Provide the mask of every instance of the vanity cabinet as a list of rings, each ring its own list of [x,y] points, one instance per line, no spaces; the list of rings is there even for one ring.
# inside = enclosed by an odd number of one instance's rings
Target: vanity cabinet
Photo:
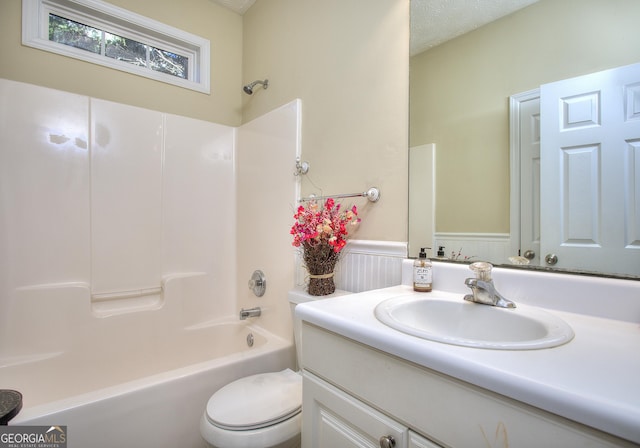
[[[310,373],[306,372],[303,379],[303,406],[304,410],[303,417],[304,421],[303,442],[303,447],[312,447],[395,448],[438,448],[440,447],[410,430],[407,426],[396,421]]]
[[[564,418],[434,371],[308,323],[304,321],[302,339],[303,396],[303,420],[302,439],[304,448],[339,447],[366,447],[393,446],[397,448],[478,447],[502,448],[511,447],[631,447],[637,445]],[[393,438],[395,445],[386,445],[385,436]]]
[[[421,436],[413,431],[410,430],[409,433],[409,445],[408,443],[409,448],[439,448],[440,446]]]

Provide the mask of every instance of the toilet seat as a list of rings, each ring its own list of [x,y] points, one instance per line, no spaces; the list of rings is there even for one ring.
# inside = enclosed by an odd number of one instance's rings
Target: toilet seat
[[[300,413],[302,405],[302,380],[301,375],[289,369],[279,372],[258,374],[242,378],[231,383],[218,390],[208,401],[206,409],[206,415],[207,421],[218,428],[234,431],[245,431],[263,428],[285,421]]]

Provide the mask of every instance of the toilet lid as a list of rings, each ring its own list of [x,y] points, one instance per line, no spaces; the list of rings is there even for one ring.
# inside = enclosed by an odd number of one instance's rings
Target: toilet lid
[[[266,427],[288,419],[301,411],[302,397],[302,376],[288,368],[280,372],[252,375],[235,381],[225,386],[215,393],[208,401],[206,411],[209,422],[223,429],[236,430],[248,430]]]

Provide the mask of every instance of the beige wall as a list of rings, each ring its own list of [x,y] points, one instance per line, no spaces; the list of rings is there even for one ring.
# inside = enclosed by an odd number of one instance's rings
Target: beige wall
[[[244,97],[244,121],[250,120],[277,106],[299,97],[302,101],[302,158],[311,164],[310,174],[301,182],[303,195],[320,192],[315,185],[325,194],[347,193],[363,191],[374,185],[380,188],[381,200],[373,205],[362,198],[353,201],[361,207],[363,222],[354,238],[396,241],[406,241],[407,235],[408,74],[409,0],[259,0],[244,16],[243,78],[245,82],[266,78],[270,80],[269,88]]]
[[[437,183],[436,232],[470,232],[509,233],[509,134],[508,99],[510,95],[536,88],[541,84],[640,61],[640,46],[638,42],[638,24],[640,20],[640,3],[636,0],[543,0],[533,5],[494,23],[411,58],[410,147],[435,142],[437,149]]]
[[[209,0],[108,0],[112,4],[211,40],[211,95],[205,94],[163,83],[67,57],[50,53],[21,45],[21,0],[1,0],[0,5],[0,77],[94,97],[238,127],[241,121],[242,17],[237,14],[217,5]]]
[[[303,100],[302,155],[311,165],[311,173],[302,183],[303,195],[318,191],[311,182],[321,188],[324,194],[364,191],[373,185],[380,188],[382,197],[376,205],[359,198],[353,202],[361,206],[362,225],[355,238],[403,241],[407,239],[407,189],[409,0],[258,0],[244,17],[220,7],[210,0],[108,0],[114,4],[209,39],[212,59],[211,95],[194,92],[88,63],[21,46],[21,0],[1,0],[0,5],[0,57],[20,62],[0,65],[0,77],[234,126],[250,120],[296,98]],[[258,91],[251,97],[242,93],[241,84],[268,76],[271,84],[267,91]]]

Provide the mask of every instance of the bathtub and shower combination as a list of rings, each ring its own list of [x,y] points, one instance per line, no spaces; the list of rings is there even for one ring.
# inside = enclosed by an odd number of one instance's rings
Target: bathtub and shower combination
[[[0,389],[15,389],[23,394],[23,408],[9,425],[67,425],[69,448],[132,447],[203,447],[198,424],[209,397],[222,386],[243,376],[295,367],[294,337],[287,334],[289,311],[286,295],[292,260],[289,237],[286,231],[297,182],[291,167],[299,150],[300,100],[296,100],[236,128],[0,78],[0,169],[0,360]],[[274,283],[260,305],[269,311],[261,319],[239,320],[238,311],[242,305],[255,306],[254,298],[236,291],[236,277],[267,265]],[[238,223],[251,222],[255,214],[273,216],[257,236]],[[254,203],[255,186],[265,186],[260,203],[248,210],[235,205]],[[264,233],[275,235],[267,241],[261,239]],[[273,292],[282,289],[282,299]]]

